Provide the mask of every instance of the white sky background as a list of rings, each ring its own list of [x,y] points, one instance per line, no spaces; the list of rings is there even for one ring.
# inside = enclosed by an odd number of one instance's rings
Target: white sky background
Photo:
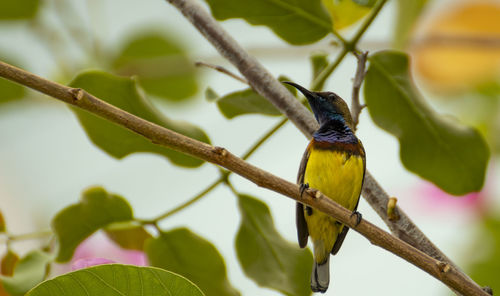
[[[13,105],[0,108],[0,207],[12,232],[21,233],[48,227],[50,218],[61,209],[78,200],[83,189],[95,185],[103,185],[108,191],[123,195],[132,205],[137,217],[150,218],[190,198],[218,178],[217,168],[207,163],[200,169],[182,169],[172,165],[162,157],[150,154],[135,154],[120,160],[113,159],[90,143],[73,114],[61,103],[48,98],[24,102],[19,107]],[[350,231],[340,253],[331,259],[331,283],[327,295],[443,295],[449,293],[444,285],[405,261],[371,244],[356,232]],[[431,240],[460,265],[467,250],[472,227],[467,224],[472,217],[465,215],[426,213],[420,208],[409,207],[415,205],[408,193],[419,181],[418,177],[406,171],[399,162],[399,148],[395,138],[375,127],[367,113],[363,112],[358,134],[366,149],[368,168],[390,195],[398,197],[400,205]],[[233,70],[232,66],[220,57],[212,47],[177,10],[164,1],[90,0],[96,9],[93,25],[102,44],[112,48],[132,31],[145,27],[155,27],[173,32],[190,46],[192,59],[219,64]],[[215,105],[204,100],[203,91],[208,85],[221,95],[246,86],[213,70],[205,69],[200,93],[194,101],[182,106],[154,102],[170,118],[187,120],[200,126],[206,131],[214,145],[225,147],[239,156],[280,119],[253,115],[227,120],[220,114]],[[276,292],[258,287],[244,275],[236,259],[234,240],[239,223],[239,214],[235,197],[223,185],[196,204],[160,224],[165,229],[186,226],[215,244],[225,259],[231,283],[245,295],[281,295]],[[252,27],[240,19],[222,22],[223,27],[275,75],[285,74],[306,87],[310,83],[309,47],[290,47],[264,27]],[[308,140],[289,123],[250,158],[249,162],[293,182]],[[44,47],[19,24],[0,28],[0,51],[9,53],[20,61],[24,61],[27,69],[44,77],[52,78],[53,60]],[[294,202],[277,194],[264,190],[237,176],[231,176],[239,192],[251,194],[265,201],[271,208],[276,226],[282,235],[291,241],[296,241]],[[326,88],[349,100],[356,61],[350,56],[328,81]],[[380,45],[390,40],[394,15],[394,5],[390,1],[363,39]],[[363,199],[358,207],[364,218],[386,229],[383,223]],[[326,43],[334,38],[330,36],[314,47],[333,51]],[[76,0],[78,9],[86,9],[82,0]],[[363,49],[376,50],[368,44]],[[79,56],[77,48],[69,50]]]

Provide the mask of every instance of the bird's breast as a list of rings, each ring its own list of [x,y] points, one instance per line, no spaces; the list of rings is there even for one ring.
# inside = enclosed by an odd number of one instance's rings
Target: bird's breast
[[[358,154],[351,151],[324,149],[324,147],[315,147],[315,145],[309,146],[310,152],[305,171],[304,178],[304,183],[308,183],[310,188],[317,189],[343,206],[351,210],[356,206],[360,194],[364,172],[364,164],[363,155]]]

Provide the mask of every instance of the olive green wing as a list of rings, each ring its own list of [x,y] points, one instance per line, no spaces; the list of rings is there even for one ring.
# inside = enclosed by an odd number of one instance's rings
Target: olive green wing
[[[307,223],[304,216],[304,205],[298,201],[296,204],[296,223],[298,238],[299,245],[302,249],[307,246],[308,238],[309,235]],[[303,187],[304,183],[304,179],[305,171],[309,157],[310,152],[307,148],[303,155],[300,165],[297,178],[297,184]]]

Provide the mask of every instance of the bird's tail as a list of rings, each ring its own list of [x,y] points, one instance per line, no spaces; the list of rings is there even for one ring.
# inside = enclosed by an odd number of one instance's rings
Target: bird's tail
[[[317,263],[315,260],[313,267],[312,275],[311,276],[311,290],[314,292],[318,292],[325,293],[328,288],[329,284],[329,257],[331,256],[327,256],[327,259],[322,263]]]

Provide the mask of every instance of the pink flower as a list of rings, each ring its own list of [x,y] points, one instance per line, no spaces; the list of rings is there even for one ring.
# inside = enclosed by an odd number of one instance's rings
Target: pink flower
[[[114,261],[103,258],[87,258],[85,259],[79,259],[73,262],[71,268],[73,271],[76,270],[98,265],[113,263],[117,263]]]
[[[103,232],[99,231],[88,238],[78,246],[70,263],[66,264],[56,264],[53,269],[53,274],[60,274],[79,269],[101,264],[114,263],[130,264],[132,265],[143,266],[147,265],[146,257],[144,253],[140,251],[123,249],[116,244],[106,236]]]

